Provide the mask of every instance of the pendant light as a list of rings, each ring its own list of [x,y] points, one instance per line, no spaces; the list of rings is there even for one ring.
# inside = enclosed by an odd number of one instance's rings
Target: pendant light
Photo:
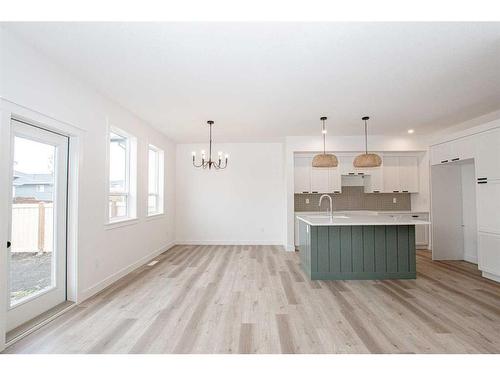
[[[380,156],[376,154],[372,153],[368,153],[367,140],[367,120],[369,120],[369,116],[366,116],[361,119],[364,121],[365,139],[365,153],[358,155],[355,159],[353,163],[354,167],[359,168],[365,168],[378,167],[382,165],[382,160]]]
[[[209,126],[209,150],[208,161],[204,150],[201,151],[201,162],[198,164],[196,164],[196,153],[194,150],[192,153],[192,163],[194,167],[206,169],[208,167],[209,170],[213,168],[216,170],[224,169],[227,168],[229,155],[225,154],[224,158],[224,162],[222,162],[222,151],[219,151],[217,161],[212,160],[212,128],[214,121],[210,120],[206,122]]]
[[[319,119],[322,121],[323,149],[323,153],[315,155],[312,161],[312,166],[314,167],[329,168],[338,166],[338,162],[337,157],[333,154],[326,154],[326,136],[327,130],[326,132],[325,122],[328,118],[323,116]]]

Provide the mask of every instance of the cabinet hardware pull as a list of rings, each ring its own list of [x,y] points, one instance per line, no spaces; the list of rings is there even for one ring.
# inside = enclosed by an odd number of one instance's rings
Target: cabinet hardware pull
[[[315,192],[317,195],[318,191],[312,191],[313,195]]]
[[[446,163],[449,161],[447,160],[442,160],[441,163]]]
[[[412,215],[413,218],[417,218],[420,216],[418,215]]]
[[[364,175],[364,173],[363,172],[359,172],[358,175]]]
[[[310,192],[306,191],[301,192],[304,194],[308,194]]]
[[[486,181],[478,181],[478,184],[485,184],[489,182]]]
[[[399,193],[399,191],[398,190],[394,190],[393,193]]]
[[[378,190],[374,190],[373,193],[380,193],[380,191]]]
[[[404,190],[401,192],[405,193],[408,193],[408,190]]]
[[[477,178],[478,181],[482,181],[487,180],[487,177],[480,177],[482,178]]]
[[[350,175],[354,175],[356,173],[352,172],[347,173]]]
[[[10,248],[11,246],[11,242],[9,241],[7,241],[7,248]]]
[[[341,192],[339,191],[334,191],[334,194],[339,194]]]
[[[459,158],[455,158],[451,159],[451,161],[457,161],[461,159]]]

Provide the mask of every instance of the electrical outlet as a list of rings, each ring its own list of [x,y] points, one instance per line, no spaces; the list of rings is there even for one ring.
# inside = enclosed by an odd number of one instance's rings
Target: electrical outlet
[[[397,199],[395,196],[393,199],[393,203],[396,204],[397,203]]]
[[[309,198],[306,198],[305,201],[306,204],[309,204]]]

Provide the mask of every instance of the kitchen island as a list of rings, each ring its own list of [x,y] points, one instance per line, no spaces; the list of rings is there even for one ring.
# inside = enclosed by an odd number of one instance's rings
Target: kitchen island
[[[416,278],[415,225],[429,225],[428,221],[412,219],[400,215],[382,214],[348,214],[318,215],[299,215],[299,249],[302,269],[309,275],[312,280],[412,279]]]

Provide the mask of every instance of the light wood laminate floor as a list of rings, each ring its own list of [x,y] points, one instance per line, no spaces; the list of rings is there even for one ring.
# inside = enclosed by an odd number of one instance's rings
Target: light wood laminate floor
[[[152,267],[143,266],[94,297],[8,348],[6,353],[500,353],[500,284],[482,278],[474,265],[461,261],[432,262],[427,251],[417,251],[417,280],[371,281],[310,281],[300,269],[298,254],[284,252],[279,246],[177,246],[158,257],[159,263]]]

